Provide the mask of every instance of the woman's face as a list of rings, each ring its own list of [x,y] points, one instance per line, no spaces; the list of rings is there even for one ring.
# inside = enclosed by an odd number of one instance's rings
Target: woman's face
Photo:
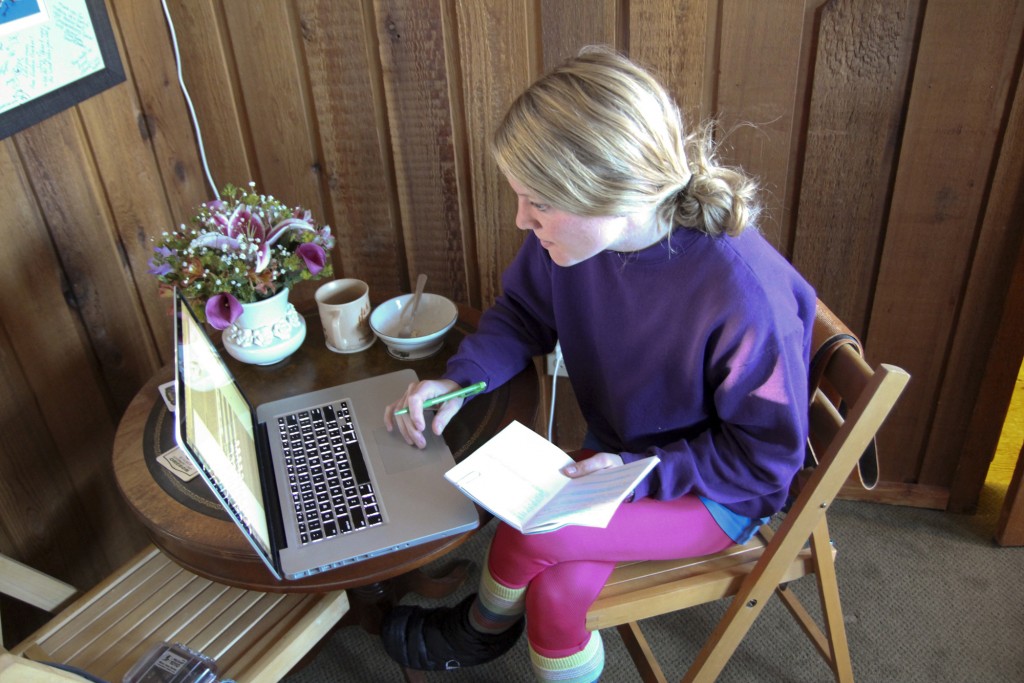
[[[511,177],[506,177],[517,197],[516,225],[519,229],[532,231],[557,265],[565,267],[582,262],[605,250],[629,251],[632,232],[629,219],[623,216],[595,217],[583,217],[556,208],[527,188],[523,184]]]

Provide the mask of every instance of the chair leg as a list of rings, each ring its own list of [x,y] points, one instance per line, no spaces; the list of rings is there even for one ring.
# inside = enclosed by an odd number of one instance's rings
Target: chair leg
[[[684,678],[684,683],[711,683],[716,680],[778,586],[786,570],[786,564],[791,556],[790,549],[783,546],[796,544],[788,539],[786,544],[771,547],[751,574],[746,577],[737,593],[732,599],[725,614],[703,646]],[[774,532],[769,529],[764,532],[770,538]],[[792,556],[796,553],[798,547],[792,547]]]
[[[841,683],[853,683],[852,667],[839,595],[828,528],[826,518],[822,519],[811,535],[810,542],[814,559],[819,601],[828,636],[822,630],[818,623],[792,591],[784,586],[778,587],[777,594],[833,671],[835,679]]]
[[[667,680],[655,658],[652,651],[637,622],[629,622],[616,627],[631,657],[643,683],[667,683]]]
[[[812,533],[811,540],[815,561],[815,570],[823,616],[828,634],[828,641],[830,648],[830,662],[837,681],[844,683],[852,683],[853,677],[852,666],[841,605],[829,533],[826,518],[823,517]]]
[[[742,608],[738,600],[734,597],[729,609],[703,647],[683,679],[683,683],[713,683],[719,676],[761,610],[761,601],[752,601],[756,603]]]

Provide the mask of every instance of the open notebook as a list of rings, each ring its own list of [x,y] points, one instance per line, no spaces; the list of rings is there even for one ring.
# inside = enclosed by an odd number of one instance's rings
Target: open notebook
[[[446,481],[443,474],[454,465],[454,459],[443,439],[430,433],[425,451],[408,446],[397,433],[387,433],[383,419],[385,407],[402,394],[417,375],[409,369],[252,406],[185,299],[175,291],[177,441],[275,577],[293,579],[473,529],[480,521],[475,506]]]

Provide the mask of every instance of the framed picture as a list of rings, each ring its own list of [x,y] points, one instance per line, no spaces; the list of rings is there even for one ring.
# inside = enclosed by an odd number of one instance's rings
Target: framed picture
[[[0,0],[0,140],[33,125],[125,80],[125,76],[103,0]]]

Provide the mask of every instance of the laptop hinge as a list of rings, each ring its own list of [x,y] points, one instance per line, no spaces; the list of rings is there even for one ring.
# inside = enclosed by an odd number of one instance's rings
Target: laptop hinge
[[[258,451],[265,456],[259,458],[263,499],[266,512],[268,529],[271,539],[272,552],[275,566],[280,567],[280,549],[287,547],[287,539],[283,524],[281,507],[276,486],[276,481],[270,448],[268,428],[265,422],[257,422],[253,419],[257,426],[256,438]]]

